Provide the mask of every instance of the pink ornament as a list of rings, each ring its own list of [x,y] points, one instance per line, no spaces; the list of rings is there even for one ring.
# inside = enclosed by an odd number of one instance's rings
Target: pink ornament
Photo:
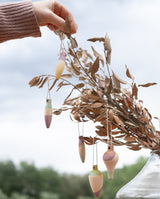
[[[79,153],[82,163],[84,163],[85,159],[85,145],[83,136],[79,136]]]
[[[96,197],[99,197],[100,194],[103,186],[103,174],[98,170],[98,166],[97,165],[93,165],[93,169],[89,174],[89,181],[91,188],[93,192]]]
[[[111,180],[113,179],[114,170],[119,158],[118,155],[114,150],[112,145],[109,145],[108,148],[108,150],[104,153],[103,158],[103,160],[106,166],[108,173],[108,179]]]

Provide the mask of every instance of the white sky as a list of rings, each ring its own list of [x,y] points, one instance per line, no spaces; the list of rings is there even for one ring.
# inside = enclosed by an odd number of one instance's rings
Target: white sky
[[[77,124],[73,123],[69,118],[69,113],[64,113],[59,116],[53,116],[53,121],[50,130],[45,128],[44,119],[44,111],[46,92],[46,87],[41,90],[36,88],[29,88],[28,83],[35,75],[46,73],[54,73],[58,57],[57,56],[59,49],[59,38],[46,28],[41,28],[42,34],[42,38],[28,38],[0,43],[0,160],[4,160],[11,159],[17,163],[23,160],[33,162],[38,166],[53,166],[58,172],[88,173],[92,167],[92,146],[87,146],[86,164],[82,164],[79,157],[78,150],[78,139]],[[160,1],[156,0],[104,0],[97,1],[95,0],[68,1],[62,0],[61,2],[72,11],[79,28],[78,32],[75,36],[82,48],[88,48],[90,43],[85,41],[89,38],[96,36],[104,36],[107,31],[111,40],[112,50],[112,68],[119,76],[123,77],[125,70],[125,64],[127,64],[131,72],[135,77],[138,83],[159,82],[159,77],[160,71],[159,67],[160,63],[159,59],[160,49]],[[147,89],[143,88],[139,89],[139,93],[140,97],[153,116],[159,116],[159,84],[158,85]],[[118,167],[135,162],[138,157],[142,155],[149,156],[149,150],[142,150],[138,152],[131,151],[124,147],[116,147],[115,149],[118,153],[120,158]],[[58,93],[52,93],[54,107],[60,107],[63,100],[65,90]],[[98,143],[99,158],[99,169],[103,171],[105,167],[101,158],[108,147],[104,144]],[[91,135],[94,131],[93,125],[90,123],[85,126],[85,135]],[[8,2],[4,0],[1,2]]]

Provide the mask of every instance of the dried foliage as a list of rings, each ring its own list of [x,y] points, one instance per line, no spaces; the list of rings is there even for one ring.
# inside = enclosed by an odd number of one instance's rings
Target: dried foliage
[[[126,65],[126,75],[127,81],[120,78],[116,74],[111,68],[110,64],[111,62],[111,46],[108,34],[106,34],[105,37],[93,38],[87,40],[91,42],[98,42],[103,45],[104,51],[104,57],[92,46],[91,47],[93,54],[92,56],[88,51],[78,47],[76,39],[69,35],[68,37],[67,47],[64,48],[67,55],[66,64],[66,69],[67,73],[62,75],[60,79],[55,81],[55,75],[40,75],[32,79],[29,83],[31,87],[34,86],[43,87],[49,80],[51,90],[56,86],[58,91],[65,86],[69,86],[69,91],[66,96],[64,103],[60,109],[53,109],[53,114],[59,115],[64,111],[70,110],[71,114],[71,120],[79,122],[85,122],[92,120],[96,125],[96,131],[95,129],[96,136],[88,137],[84,137],[85,143],[91,145],[97,141],[108,142],[112,141],[113,144],[117,146],[125,145],[132,150],[139,150],[142,148],[147,148],[155,151],[160,149],[160,132],[156,131],[152,123],[152,117],[148,110],[143,105],[143,101],[138,99],[138,88],[139,87],[146,87],[154,85],[157,83],[138,84],[134,83],[134,78]],[[66,22],[66,32],[70,32],[71,30],[67,19]],[[64,35],[62,37],[62,33],[56,33],[62,38],[64,39]],[[71,95],[76,91],[73,98]],[[76,94],[78,90],[79,94]]]

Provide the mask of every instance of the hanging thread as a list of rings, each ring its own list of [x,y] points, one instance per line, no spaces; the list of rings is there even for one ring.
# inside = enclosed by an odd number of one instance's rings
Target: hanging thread
[[[110,140],[109,136],[109,132],[108,119],[108,110],[107,108],[106,115],[106,127],[107,135],[108,141],[107,139],[107,144],[109,144],[109,140]]]

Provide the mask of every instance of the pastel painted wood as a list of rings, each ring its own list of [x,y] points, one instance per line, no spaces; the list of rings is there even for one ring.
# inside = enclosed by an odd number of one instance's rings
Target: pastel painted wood
[[[103,160],[106,166],[108,173],[108,179],[111,180],[113,179],[114,170],[118,161],[119,158],[117,153],[114,151],[113,146],[114,145],[110,145],[109,144],[108,149],[104,154],[103,156]]]
[[[93,192],[96,197],[99,197],[103,186],[103,174],[98,170],[98,166],[97,165],[93,165],[93,169],[89,174],[89,181],[91,188]]]
[[[79,153],[82,163],[86,162],[85,161],[85,145],[83,136],[79,136]]]
[[[47,128],[49,128],[52,120],[52,100],[50,99],[46,99],[45,114],[45,123]]]
[[[66,53],[62,52],[61,51],[59,59],[57,63],[55,74],[56,79],[58,80],[61,76],[63,72],[65,65],[65,54]]]

